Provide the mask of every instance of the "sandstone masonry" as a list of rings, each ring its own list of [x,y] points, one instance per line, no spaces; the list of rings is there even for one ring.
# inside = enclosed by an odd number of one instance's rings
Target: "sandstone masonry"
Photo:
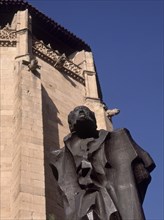
[[[102,100],[99,87],[92,54],[89,46],[60,26],[52,31],[58,32],[62,29],[61,33],[63,40],[59,38],[53,39],[51,35],[47,32],[45,38],[44,28],[52,22],[52,26],[57,24],[23,1],[2,1],[1,2],[4,19],[2,21],[0,32],[0,96],[1,155],[1,179],[0,186],[1,220],[34,220],[38,219],[43,220],[63,220],[63,209],[59,191],[48,164],[50,151],[57,149],[63,145],[63,138],[69,131],[67,123],[67,115],[76,105],[85,105],[95,111],[98,122],[98,129],[102,128],[112,130],[112,124],[106,113],[107,109]],[[37,24],[43,20],[47,19],[47,23],[43,23],[42,29],[37,30]]]

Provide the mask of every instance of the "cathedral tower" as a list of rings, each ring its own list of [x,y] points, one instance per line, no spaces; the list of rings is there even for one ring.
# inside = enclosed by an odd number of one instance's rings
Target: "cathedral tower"
[[[102,99],[101,91],[96,71],[91,49],[86,43],[52,20],[27,3],[22,0],[0,0],[0,77],[0,109],[1,119],[0,123],[1,129],[1,181],[0,185],[1,189],[1,220],[21,220],[44,219],[55,220],[62,219],[63,213],[62,203],[60,197],[60,192],[53,186],[56,184],[48,164],[49,152],[63,145],[63,138],[68,132],[67,115],[76,105],[86,105],[96,113],[98,124],[98,129],[102,128],[112,130],[112,125],[106,114],[107,109]]]

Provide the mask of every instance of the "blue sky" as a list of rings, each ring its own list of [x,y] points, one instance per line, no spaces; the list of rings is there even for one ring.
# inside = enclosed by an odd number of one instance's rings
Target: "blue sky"
[[[91,46],[93,53],[100,81],[104,99],[109,108],[119,108],[122,112],[112,120],[115,128],[123,127],[127,127],[138,144],[150,153],[155,161],[157,166],[152,175],[152,181],[148,189],[144,203],[144,209],[147,220],[164,220],[163,209],[164,205],[163,203],[164,193],[163,188],[164,184],[163,167],[164,154],[163,147],[163,96],[164,92],[163,87],[163,41],[164,33],[163,24],[164,2],[159,0],[149,0],[113,1],[89,0],[73,1],[69,0],[65,1],[32,0],[28,0],[32,5],[82,39]]]

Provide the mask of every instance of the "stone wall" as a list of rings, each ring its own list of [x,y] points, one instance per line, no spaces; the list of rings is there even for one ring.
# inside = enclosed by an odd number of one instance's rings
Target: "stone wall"
[[[21,141],[17,144],[21,144],[21,170],[20,193],[20,208],[19,219],[26,219],[30,218],[39,219],[44,218],[45,214],[45,194],[44,161],[43,134],[42,109],[41,82],[39,78],[26,69],[28,68],[23,66],[20,70],[21,80],[21,89],[22,93],[21,100]]]
[[[104,105],[99,98],[93,58],[91,52],[82,51],[76,52],[69,57],[66,57],[42,42],[37,40],[32,34],[31,29],[31,18],[27,10],[16,12],[10,27],[9,24],[0,31],[0,55],[1,59],[0,68],[1,81],[0,88],[1,101],[0,105],[1,117],[1,192],[1,220],[37,220],[45,219],[52,220],[60,220],[64,218],[63,206],[60,191],[49,167],[49,162],[50,152],[63,146],[63,139],[69,132],[67,117],[68,113],[75,107],[79,105],[86,105],[95,111],[99,128],[112,130],[112,125],[106,116]],[[37,61],[35,66],[34,61]]]
[[[63,138],[67,135],[69,131],[68,127],[67,118],[68,113],[77,105],[83,105],[84,101],[85,90],[83,85],[72,78],[60,72],[45,62],[39,59],[39,65],[41,65],[41,74],[42,92],[41,90],[42,96],[43,124],[43,133],[44,147],[45,169],[45,182],[46,204],[46,210],[47,216],[54,216],[58,219],[63,219],[63,213],[62,204],[59,191],[57,189],[56,183],[53,176],[52,177],[52,172],[49,166],[49,156],[50,152],[59,148],[63,146]]]
[[[0,212],[1,216],[1,220],[3,218],[8,219],[6,218],[11,218],[11,209],[12,203],[10,194],[11,194],[12,187],[11,189],[12,178],[11,180],[12,167],[13,143],[13,112],[14,88],[13,83],[14,85],[14,59],[16,52],[16,48],[14,47],[9,48],[7,47],[0,47],[0,58],[1,56],[0,63],[0,114],[1,112],[0,118],[1,132],[0,130],[1,156],[1,161],[0,159],[1,167],[0,190],[1,192],[0,200],[2,211]]]

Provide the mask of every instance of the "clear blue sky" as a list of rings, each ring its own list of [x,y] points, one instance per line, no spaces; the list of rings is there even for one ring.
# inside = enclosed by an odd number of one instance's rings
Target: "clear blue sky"
[[[144,204],[145,215],[147,220],[164,220],[163,209],[164,189],[163,162],[164,158],[163,143],[163,96],[164,92],[163,85],[164,80],[163,75],[163,42],[164,32],[163,25],[164,2],[159,0],[113,1],[89,0],[73,1],[69,0],[65,1],[47,0],[28,0],[32,5],[82,39],[91,46],[93,53],[103,93],[104,100],[110,108],[119,108],[122,112],[112,120],[115,128],[123,127],[127,127],[138,144],[148,151],[154,159],[157,166],[152,175],[153,178],[148,190]]]

